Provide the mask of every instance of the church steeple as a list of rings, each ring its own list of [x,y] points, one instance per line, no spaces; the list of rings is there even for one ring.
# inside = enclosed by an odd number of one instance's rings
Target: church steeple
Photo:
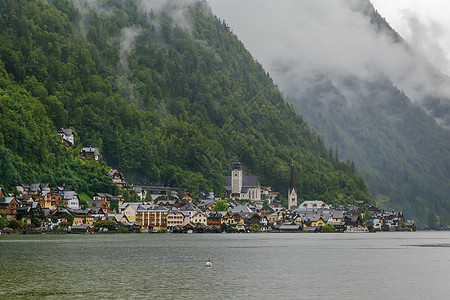
[[[297,190],[295,186],[295,177],[294,173],[293,158],[291,161],[291,165],[290,184],[288,194],[288,209],[295,209],[297,206]]]
[[[296,190],[295,185],[295,178],[294,174],[293,159],[291,162],[291,170],[290,181],[290,185],[289,192],[293,191],[291,190]]]
[[[232,191],[232,195],[238,195],[238,199],[240,196],[242,189],[242,183],[243,179],[242,172],[242,167],[240,162],[236,157],[236,159],[233,164],[232,168],[231,177]]]

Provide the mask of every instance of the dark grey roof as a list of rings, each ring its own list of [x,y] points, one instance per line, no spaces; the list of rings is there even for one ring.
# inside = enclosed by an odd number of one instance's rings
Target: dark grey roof
[[[179,209],[182,211],[199,211],[198,207],[197,207],[191,203],[190,202],[188,203]]]
[[[75,191],[62,191],[58,194],[62,196],[63,200],[71,200],[74,196],[78,196]]]
[[[248,213],[253,212],[248,206],[244,205],[237,205],[237,206],[230,208],[229,209],[230,212],[233,213],[243,212]]]
[[[105,193],[98,193],[95,195],[101,198],[111,198],[112,196],[111,194]]]
[[[333,210],[332,213],[333,218],[343,218],[344,212],[345,211],[337,210]]]
[[[64,133],[66,135],[72,135],[74,134],[73,130],[65,128],[61,128],[57,131],[60,133]]]
[[[30,185],[30,191],[33,191],[34,192],[39,190],[40,188],[40,183],[34,183]]]
[[[98,148],[86,147],[88,148],[83,148],[81,149],[81,153],[86,153],[95,155],[99,155],[99,150]]]
[[[88,207],[93,208],[101,207],[102,203],[103,205],[103,200],[99,199],[97,200],[91,200],[88,205]]]
[[[248,188],[260,188],[259,182],[257,176],[243,176],[242,180],[242,184],[243,190],[245,187],[248,191]],[[225,188],[227,191],[231,191],[231,176],[225,176]]]

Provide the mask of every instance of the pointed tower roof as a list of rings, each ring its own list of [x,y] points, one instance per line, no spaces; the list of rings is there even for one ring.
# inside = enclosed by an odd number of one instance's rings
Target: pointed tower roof
[[[232,169],[233,170],[237,169],[238,170],[242,170],[242,167],[240,162],[238,158],[236,158],[233,164]]]
[[[295,183],[294,169],[293,164],[293,159],[291,162],[291,169],[290,182],[290,186],[289,191],[291,192],[292,190],[296,190]]]

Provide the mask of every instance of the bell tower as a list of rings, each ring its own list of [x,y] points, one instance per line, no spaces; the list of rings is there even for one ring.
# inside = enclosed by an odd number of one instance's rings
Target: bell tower
[[[232,168],[231,177],[232,191],[232,195],[234,195],[238,197],[240,197],[241,192],[242,188],[242,178],[243,180],[242,172],[242,168],[241,164],[237,158],[236,159],[233,164]]]
[[[293,159],[291,162],[291,170],[290,181],[290,185],[288,193],[288,209],[295,209],[297,206],[298,205],[297,200],[297,190],[295,186],[295,179],[294,174]]]

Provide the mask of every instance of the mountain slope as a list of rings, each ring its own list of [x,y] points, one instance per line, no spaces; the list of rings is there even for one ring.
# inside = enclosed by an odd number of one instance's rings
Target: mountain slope
[[[214,18],[204,2],[188,1],[165,1],[163,7],[153,1],[97,1],[94,6],[92,1],[8,1],[0,3],[1,44],[0,55],[8,75],[44,107],[49,120],[46,134],[50,135],[60,126],[74,128],[78,145],[99,147],[107,163],[125,172],[129,181],[151,184],[174,185],[191,189],[213,189],[223,195],[224,175],[229,173],[232,162],[237,154],[247,172],[258,175],[262,184],[271,186],[284,193],[287,189],[289,173],[289,161],[294,157],[300,195],[304,199],[316,199],[320,197],[331,203],[340,203],[371,200],[364,182],[349,166],[328,155],[323,143],[284,101],[271,79],[230,31],[227,25]],[[23,169],[15,167],[17,174],[1,181],[5,186],[24,177]],[[25,156],[13,149],[10,140],[1,145],[26,162],[34,158]],[[37,174],[33,180],[42,180]]]

